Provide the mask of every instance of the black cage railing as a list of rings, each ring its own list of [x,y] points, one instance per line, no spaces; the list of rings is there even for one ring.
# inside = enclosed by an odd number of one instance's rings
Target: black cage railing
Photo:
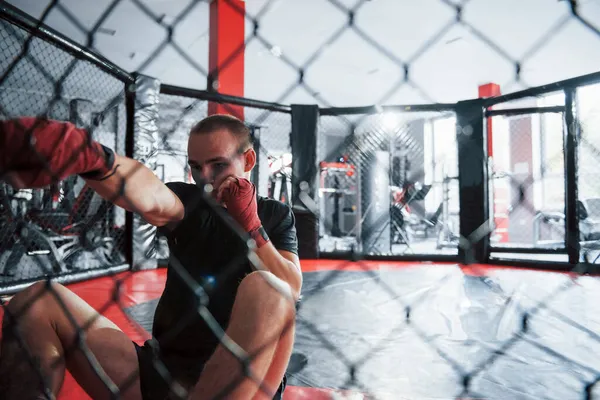
[[[180,181],[193,182],[187,160],[187,137],[193,125],[209,115],[209,103],[222,105],[225,111],[232,113],[242,110],[245,123],[251,128],[255,150],[257,154],[257,166],[253,171],[251,179],[258,189],[259,195],[269,196],[273,185],[271,169],[276,162],[292,152],[289,139],[291,131],[291,106],[232,96],[224,95],[214,92],[186,88],[163,84],[160,88],[159,125],[160,137],[157,150],[164,160],[163,165],[170,162],[175,169],[160,176],[164,182]],[[159,237],[157,242],[159,263],[164,265],[168,259],[168,246],[164,238]],[[285,197],[283,201],[290,204],[291,199]]]
[[[516,228],[524,238],[518,243],[498,243],[491,247],[491,261],[495,263],[535,264],[514,255],[533,254],[555,255],[554,259],[545,258],[546,266],[569,270],[575,266],[583,264],[595,271],[591,264],[597,263],[596,255],[598,236],[594,227],[595,199],[600,188],[594,179],[582,180],[579,174],[580,170],[589,171],[598,161],[598,144],[592,138],[597,128],[585,120],[594,116],[584,116],[577,113],[580,106],[595,100],[578,96],[581,91],[600,83],[600,73],[594,73],[484,100],[485,113],[492,125],[497,117],[509,120],[509,126],[505,133],[517,145],[504,149],[509,151],[512,158],[519,159],[519,135],[526,137],[539,136],[538,154],[532,154],[538,161],[539,167],[532,165],[532,171],[520,171],[513,165],[497,163],[489,183],[496,183],[505,180],[513,191],[507,216],[503,220],[511,225],[510,220],[527,221],[526,226]],[[531,107],[526,106],[551,95],[551,104]],[[543,204],[550,193],[555,193],[549,204]],[[518,107],[511,106],[516,102],[527,103]],[[584,194],[580,196],[579,187],[584,188]],[[538,194],[536,199],[535,192],[542,193],[543,198]]]
[[[396,327],[389,332],[390,338],[408,332],[438,358],[416,358],[445,368],[442,374],[450,379],[435,388],[462,397],[479,397],[473,382],[483,374],[500,374],[483,385],[513,378],[506,366],[493,370],[499,360],[524,358],[515,345],[526,343],[550,356],[541,362],[555,364],[557,359],[577,366],[578,380],[566,388],[590,397],[599,379],[597,370],[578,360],[569,360],[562,345],[544,340],[543,329],[558,329],[557,321],[593,343],[600,339],[589,329],[552,308],[550,302],[578,285],[571,277],[536,294],[539,299],[518,304],[512,293],[484,277],[465,275],[463,269],[478,264],[506,264],[587,274],[597,272],[600,236],[600,189],[596,171],[600,157],[599,126],[584,112],[599,96],[586,90],[600,81],[600,72],[500,96],[462,100],[455,103],[326,108],[315,104],[281,104],[168,85],[140,72],[128,73],[89,49],[102,22],[112,14],[118,2],[112,2],[89,31],[59,2],[51,2],[38,21],[4,2],[0,6],[0,50],[0,116],[2,120],[31,116],[69,122],[83,129],[97,141],[133,159],[167,182],[192,182],[187,163],[187,137],[192,126],[221,105],[222,112],[240,114],[252,132],[259,163],[251,178],[259,193],[289,204],[296,217],[301,258],[344,258],[315,285],[304,290],[302,301],[296,302],[296,322],[310,331],[309,338],[336,354],[338,365],[332,368],[349,374],[340,385],[370,389],[356,374],[382,346],[371,339],[353,347],[370,346],[356,361],[346,356],[336,337],[328,338],[302,308],[312,300],[318,312],[329,285],[351,266],[369,275],[370,287],[383,296],[378,307],[390,307]],[[54,181],[51,188],[18,190],[3,183],[1,207],[0,262],[15,265],[0,270],[0,294],[16,293],[38,279],[47,283],[33,286],[39,296],[60,297],[50,281],[69,282],[125,270],[153,268],[169,259],[169,272],[192,305],[188,314],[246,367],[253,356],[237,348],[214,317],[214,276],[193,276],[198,260],[181,260],[173,254],[155,226],[99,197],[78,178]],[[398,68],[380,103],[407,85],[423,92],[413,80],[413,65],[441,36],[458,24],[468,28],[488,47],[515,66],[515,80],[519,82],[522,63],[544,45],[537,41],[520,60],[512,57],[462,17],[465,5],[443,0],[453,17],[404,62],[357,25],[356,14],[367,1],[358,1],[352,9],[332,0],[328,1],[346,20],[302,65],[283,55],[281,60],[298,75],[279,99],[299,88],[307,89],[317,102],[326,103],[306,79],[324,49],[350,30]],[[428,303],[446,283],[461,290],[469,279],[494,297],[500,314],[513,307],[514,325],[491,338],[458,343],[479,345],[486,352],[474,355],[466,345],[453,354],[439,338],[446,332],[432,330],[430,315],[423,308],[442,306],[454,296],[443,293],[432,303]],[[406,282],[368,269],[363,260],[451,261],[461,266],[445,276],[427,276],[428,288],[405,296]],[[231,240],[242,243],[230,261],[218,266],[217,277],[241,281],[261,264],[252,252],[248,235],[206,194],[208,187],[197,181],[204,190],[197,196],[222,220]],[[137,11],[167,33],[141,65],[148,66],[169,46],[207,77],[208,87],[214,87],[216,71],[203,71],[174,40],[174,30],[199,2],[190,2],[170,24],[139,1],[133,1]],[[52,9],[58,9],[86,35],[86,45],[80,45],[42,24]],[[27,312],[0,298],[4,319],[3,330],[14,349],[26,335],[16,328]],[[113,386],[83,339],[73,342],[115,398],[123,388]],[[257,41],[278,52],[260,29],[259,16],[242,16],[255,28],[244,44]],[[153,365],[177,395],[185,396],[161,358],[154,356]],[[574,0],[558,28],[573,18],[595,33],[599,30],[579,14]],[[117,277],[107,305],[126,311],[120,299],[122,279]],[[542,323],[532,331],[532,321],[542,313],[552,314],[551,327]],[[111,200],[126,200],[127,176]],[[187,321],[181,317],[181,326],[169,326],[164,336],[176,337]],[[88,326],[74,326],[75,337],[82,339]],[[356,325],[357,334],[368,332],[370,327]],[[254,379],[248,367],[239,378]],[[72,313],[61,304],[56,309],[70,317]],[[536,367],[524,362],[518,365],[532,371]],[[236,268],[238,263],[249,264],[248,271]],[[49,394],[43,378],[38,385]],[[481,313],[470,314],[481,324]],[[19,361],[35,361],[26,354]],[[453,323],[445,316],[441,326]],[[123,386],[136,380],[130,375]]]
[[[93,131],[93,139],[126,155],[126,139],[129,134],[125,89],[135,81],[132,76],[103,57],[81,46],[4,1],[0,6],[0,33],[2,60],[0,67],[0,119],[9,119],[26,116],[42,117],[69,122]],[[0,263],[0,293],[14,292],[48,275],[60,282],[69,282],[86,279],[128,269],[130,264],[130,232],[124,211],[103,200],[77,176],[40,189],[16,190],[2,182],[1,188],[2,204],[2,259]]]
[[[567,96],[564,105],[504,107],[521,99],[530,99],[557,92],[568,93],[575,88],[599,82],[600,72],[490,98],[462,103],[367,106],[363,107],[327,107],[318,109],[319,127],[317,162],[333,162],[346,156],[347,162],[359,164],[359,196],[354,201],[360,216],[340,217],[347,231],[360,231],[361,238],[354,238],[357,244],[326,244],[333,228],[340,235],[340,220],[332,221],[333,212],[320,220],[320,258],[343,258],[354,252],[367,259],[467,261],[466,250],[473,251],[472,239],[465,239],[477,229],[473,224],[488,225],[489,235],[483,235],[476,260],[483,262],[501,262],[505,254],[565,254],[569,257],[562,262],[550,261],[549,265],[568,270],[576,260],[582,261],[588,247],[577,244],[578,228],[576,187],[577,174],[576,147],[577,121],[573,112],[577,99],[573,94]],[[514,244],[495,244],[488,240],[495,230],[493,216],[484,214],[470,223],[466,222],[461,212],[467,199],[475,198],[487,205],[492,200],[486,188],[501,178],[487,177],[488,156],[481,146],[485,143],[486,125],[490,119],[549,113],[565,115],[564,178],[567,184],[563,216],[552,214],[564,223],[565,238],[552,245],[537,246]],[[272,195],[274,185],[289,186],[288,192],[292,191],[290,170],[277,172],[286,184],[276,181],[270,168],[273,160],[294,153],[290,143],[292,106],[226,95],[221,93],[160,84],[159,121],[160,140],[157,150],[161,159],[156,166],[163,180],[190,181],[185,149],[186,135],[192,123],[208,115],[208,103],[214,103],[233,108],[240,107],[247,111],[246,122],[255,130],[258,154],[264,156],[252,178],[260,187],[261,194]],[[123,91],[104,105],[108,111],[121,107],[122,114],[126,98],[134,102],[126,89],[135,83],[135,74],[128,73],[96,53],[79,45],[12,6],[5,4],[1,10],[4,22],[32,35],[25,44],[36,37],[123,83]],[[398,195],[385,190],[386,208],[377,216],[372,213],[372,197],[376,188],[368,186],[374,172],[380,176],[387,176],[387,185],[403,193],[408,203],[396,201]],[[438,138],[449,138],[457,153],[440,172],[436,149],[423,149],[423,138],[415,141],[415,136],[423,136],[426,128],[434,147]],[[465,192],[461,184],[460,168],[473,172],[474,167],[482,172],[481,180],[490,181],[473,192]],[[133,103],[125,111],[127,118],[122,127],[130,141],[123,139],[122,150],[126,155],[133,156]],[[327,188],[315,188],[311,205],[301,204],[319,215],[335,206],[324,204],[322,192]],[[124,228],[125,243],[122,247],[127,259],[132,260],[133,221],[128,214]],[[427,249],[424,245],[411,246],[409,242],[423,232],[437,236]],[[536,235],[541,235],[550,228],[543,226],[549,218],[538,216],[534,221]],[[460,141],[461,122],[476,128],[465,143]],[[435,129],[438,120],[452,121],[455,131]],[[157,238],[157,259],[166,260],[165,243]],[[407,218],[417,218],[412,227],[407,229],[397,226]],[[373,157],[376,152],[386,152],[384,165]],[[534,266],[537,262],[510,258],[511,262]],[[477,165],[461,166],[461,160],[477,160]],[[270,140],[265,139],[265,130],[277,125],[275,131],[269,133]],[[427,203],[426,196],[435,197],[434,207]],[[520,193],[521,187],[512,181],[511,188]],[[409,207],[414,210],[413,215],[403,215]],[[467,149],[468,157],[461,157],[461,149]],[[480,138],[484,142],[473,144],[474,137]],[[329,197],[340,199],[329,189]],[[287,201],[292,202],[292,194],[288,193]],[[411,165],[410,172],[401,166]]]

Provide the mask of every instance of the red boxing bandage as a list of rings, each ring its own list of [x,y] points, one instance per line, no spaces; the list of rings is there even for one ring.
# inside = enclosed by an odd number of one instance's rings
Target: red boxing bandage
[[[5,174],[15,176],[24,187],[31,188],[43,187],[56,182],[72,175],[80,175],[88,179],[100,179],[112,171],[114,163],[114,153],[109,149],[90,139],[86,130],[78,128],[71,123],[28,117],[11,120],[0,121],[0,176]]]
[[[263,227],[257,212],[257,199],[256,188],[249,180],[242,178],[235,178],[223,193],[223,200],[227,206],[228,212],[255,241],[259,249],[270,240],[269,239]]]

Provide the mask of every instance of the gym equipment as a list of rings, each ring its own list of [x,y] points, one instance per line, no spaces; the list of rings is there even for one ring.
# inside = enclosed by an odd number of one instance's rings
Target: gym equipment
[[[269,157],[269,164],[270,172],[268,182],[268,197],[275,199],[287,204],[290,204],[292,187],[291,178],[292,174],[291,167],[291,158],[285,155],[278,157]]]
[[[19,265],[20,261],[25,253],[29,256],[40,255],[50,255],[49,259],[52,271],[56,273],[64,272],[67,268],[60,261],[60,256],[54,243],[48,242],[46,236],[41,228],[28,220],[29,204],[34,199],[38,200],[44,198],[44,194],[34,196],[34,193],[39,193],[41,189],[17,191],[3,183],[0,192],[0,201],[3,205],[2,223],[5,228],[3,232],[2,244],[0,248],[0,255],[8,254],[8,256],[0,258],[0,276],[15,276],[15,270]],[[45,269],[44,265],[40,263],[40,268]]]
[[[562,247],[564,240],[564,222],[565,218],[564,213],[544,211],[538,210],[533,221],[533,247]],[[554,240],[550,239],[554,236]]]
[[[373,152],[372,157],[365,166],[365,174],[364,181],[366,185],[362,200],[364,205],[363,230],[363,252],[366,254],[391,254],[391,236],[389,226],[391,200],[390,191],[390,152],[378,150]]]
[[[298,241],[298,254],[301,259],[315,259],[319,257],[319,219],[311,210],[298,206],[294,206],[292,210],[295,216]]]
[[[450,182],[454,180],[458,180],[458,177],[450,177],[445,174],[442,184],[443,199],[442,204],[441,219],[439,222],[440,230],[438,231],[437,244],[436,248],[439,250],[445,248],[455,248],[458,246],[460,237],[459,232],[458,217],[455,213],[451,213],[449,208],[450,198]]]
[[[408,172],[411,168],[411,164],[405,149],[401,150],[396,149],[396,154],[392,157],[391,180],[391,186],[402,187],[406,186],[406,182],[408,181]]]
[[[420,207],[416,206],[412,207],[413,203],[419,201],[423,201],[430,191],[432,186],[416,184],[409,184],[403,189],[396,188],[393,203],[390,210],[390,215],[392,234],[392,242],[395,244],[408,244],[413,238],[418,237],[424,239],[434,236],[437,232],[438,222],[443,210],[443,203],[442,201],[434,213],[428,213],[424,210],[417,211]]]
[[[580,223],[580,229],[583,241],[600,241],[600,198],[588,198],[588,199],[577,201]]]
[[[67,181],[60,181],[54,188],[36,190],[37,196],[23,197],[24,191],[14,191],[9,185],[3,185],[1,193],[3,208],[3,219],[7,222],[6,236],[2,239],[1,254],[10,251],[9,256],[0,262],[0,275],[7,276],[15,275],[15,271],[18,267],[23,256],[46,255],[52,266],[52,272],[56,274],[63,273],[76,269],[85,269],[89,262],[76,263],[78,256],[86,252],[103,265],[117,265],[124,262],[123,249],[119,248],[117,239],[122,233],[112,224],[114,205],[100,198],[91,188],[85,186],[73,202],[65,201],[69,196],[59,196],[60,191],[71,184]],[[47,202],[48,193],[37,193],[39,191],[50,192],[51,201]],[[35,204],[32,199],[43,199],[41,203]]]
[[[534,236],[533,245],[536,247],[563,246],[565,231],[565,216],[564,212],[538,210],[534,218]],[[580,242],[593,242],[600,241],[600,198],[590,198],[583,200],[577,200],[577,211],[579,216],[580,228]],[[548,236],[548,231],[553,238],[543,238],[543,236]]]
[[[343,159],[339,162],[323,162],[319,164],[320,169],[319,190],[318,194],[319,200],[319,230],[320,234],[319,247],[321,252],[354,251],[360,251],[362,231],[361,227],[360,186],[360,175],[356,166]]]

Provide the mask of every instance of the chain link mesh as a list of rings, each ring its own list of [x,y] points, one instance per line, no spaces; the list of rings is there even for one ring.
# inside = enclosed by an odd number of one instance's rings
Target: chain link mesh
[[[571,308],[579,304],[595,304],[597,285],[593,278],[564,275],[553,288],[536,285],[540,275],[531,275],[516,289],[510,280],[497,277],[505,287],[494,286],[487,280],[437,270],[423,278],[422,287],[465,289],[464,279],[480,280],[483,293],[492,299],[497,314],[517,315],[512,321],[500,320],[502,333],[493,338],[480,337],[468,343],[438,331],[428,309],[452,303],[452,299],[438,298],[426,290],[407,293],[388,271],[374,273],[360,257],[372,255],[385,256],[469,253],[482,239],[491,235],[493,250],[530,248],[567,252],[570,246],[565,199],[567,194],[569,140],[576,130],[579,233],[578,243],[586,263],[598,263],[599,180],[594,168],[600,160],[598,86],[578,87],[573,105],[563,99],[534,98],[526,107],[563,106],[561,111],[509,114],[515,103],[496,104],[493,109],[507,112],[490,118],[494,128],[490,207],[492,219],[469,237],[461,236],[460,218],[473,210],[460,209],[459,135],[472,135],[472,125],[458,126],[456,106],[439,104],[419,76],[419,62],[448,32],[457,27],[468,31],[514,70],[509,85],[529,86],[522,75],[527,63],[571,22],[600,37],[599,26],[581,12],[579,2],[569,1],[569,11],[517,58],[504,50],[498,39],[487,36],[464,16],[478,2],[441,0],[435,4],[447,11],[449,18],[406,59],[401,59],[378,36],[368,33],[359,19],[368,1],[326,0],[339,18],[339,24],[302,63],[282,53],[263,27],[275,2],[266,2],[257,13],[244,15],[252,28],[244,47],[260,44],[276,56],[291,73],[290,85],[268,99],[280,104],[300,89],[323,108],[342,103],[322,94],[309,78],[315,64],[349,34],[391,66],[385,92],[370,99],[372,104],[388,104],[400,90],[411,90],[440,110],[431,113],[411,110],[346,113],[340,111],[320,117],[317,156],[320,166],[320,190],[318,199],[301,196],[305,206],[320,217],[320,245],[322,252],[352,250],[353,261],[344,261],[320,280],[318,287],[307,288],[296,321],[311,333],[298,341],[317,341],[336,357],[334,366],[321,354],[328,369],[349,371],[337,387],[355,388],[380,398],[398,398],[408,380],[429,378],[419,397],[502,398],[500,384],[527,396],[548,396],[549,380],[536,372],[558,362],[570,365],[573,373],[569,378],[552,369],[551,378],[565,383],[552,396],[569,399],[574,393],[591,398],[600,375],[594,359],[599,337],[586,322],[585,312]],[[2,302],[4,317],[3,342],[12,341],[27,349],[22,359],[32,364],[50,399],[49,385],[18,326],[40,302],[55,301],[77,336],[59,359],[79,349],[114,398],[136,382],[135,372],[114,384],[84,340],[94,321],[79,323],[64,301],[63,293],[50,280],[85,269],[109,269],[125,262],[125,214],[83,186],[82,178],[55,181],[51,189],[15,190],[5,183],[2,188],[2,222],[0,288],[46,278],[13,303]],[[124,155],[131,115],[126,116],[126,87],[121,79],[43,40],[37,20],[31,36],[16,25],[0,21],[0,115],[3,120],[31,115],[72,122],[93,132],[94,139]],[[325,298],[325,288],[333,286],[349,268],[366,272],[382,305],[396,310],[386,332],[373,341],[365,334],[380,325],[364,321],[336,328],[341,335],[364,335],[362,358],[352,359],[337,345],[339,338],[326,336],[315,321]],[[159,101],[157,165],[154,171],[163,182],[191,182],[185,147],[191,126],[208,114],[208,99],[162,94]],[[245,121],[259,136],[258,192],[270,195],[276,177],[290,179],[291,118],[288,113],[244,107]],[[195,307],[190,307],[190,318],[201,318],[223,347],[246,367],[255,354],[248,354],[230,339],[208,308],[212,290],[193,276],[184,262],[171,255],[164,240],[157,257],[170,259],[169,273],[181,280]],[[168,51],[176,53],[184,66],[207,78],[209,71],[189,55],[173,33],[207,1],[192,1],[168,22],[141,0],[134,0],[133,8],[166,34],[158,43],[152,43],[138,69],[143,70]],[[54,11],[70,21],[85,38],[84,48],[94,49],[102,22],[111,17],[122,1],[109,4],[90,30],[62,2],[52,1],[40,16],[41,23]],[[390,366],[390,359],[399,360],[406,351],[421,352],[422,373],[415,372],[415,365],[401,365],[394,373],[407,377],[393,385],[394,393],[374,393],[383,380],[369,363]],[[589,340],[574,355],[566,356],[575,344],[558,341],[550,332],[585,334]],[[236,263],[243,261],[261,267],[256,253],[242,251],[220,270],[223,275],[233,274]],[[161,377],[170,383],[173,396],[185,397],[185,389],[177,384],[165,362],[154,360]],[[207,196],[203,199],[240,239],[248,239]],[[100,312],[115,305],[123,309],[119,290],[124,278],[114,278],[114,294]],[[82,231],[67,235],[64,228],[81,218]],[[572,105],[577,106],[574,126],[563,123]],[[508,371],[516,366],[523,382],[510,382]],[[58,251],[55,241],[68,235],[74,241]],[[530,149],[518,143],[529,136],[537,139]],[[98,263],[72,256],[92,252]],[[397,335],[403,338],[402,346],[387,346]],[[187,317],[170,331],[185,329]],[[248,367],[242,376],[257,381]],[[539,161],[527,166],[520,158]],[[478,315],[465,313],[472,324]],[[225,69],[234,56],[218,68]],[[112,200],[124,196],[118,191]]]
[[[125,217],[123,212],[105,201],[86,186],[83,178],[73,177],[43,188],[16,190],[3,182],[1,191],[3,210],[2,254],[0,258],[0,286],[8,287],[37,280],[46,276],[79,276],[124,265]],[[71,55],[39,38],[29,36],[23,29],[1,20],[0,33],[2,44],[2,59],[0,87],[0,115],[3,120],[26,116],[35,116],[70,122],[80,126],[94,126],[94,140],[122,152],[125,146],[125,104],[123,83],[88,62],[78,60]]]
[[[600,110],[596,101],[597,97],[597,91],[600,86],[596,84],[579,88],[577,92],[580,115],[580,134],[578,175],[579,197],[581,204],[580,224],[581,239],[583,243],[582,249],[584,260],[596,264],[600,263],[600,249],[598,243],[600,239],[598,232],[598,221],[600,214],[600,202],[599,197],[600,181],[593,171],[595,163],[600,159],[600,141],[597,133],[600,125]]]
[[[335,175],[329,183],[324,182],[321,189],[320,200],[323,209],[321,247],[323,252],[348,251],[354,244],[363,254],[375,255],[430,254],[455,254],[458,243],[455,239],[458,234],[458,191],[457,180],[458,168],[455,117],[448,113],[394,113],[390,112],[372,115],[334,116],[322,116],[318,149],[319,159],[328,162],[343,160],[356,167],[360,182],[354,183],[355,177],[342,172]],[[361,192],[356,195],[342,193],[353,184]],[[335,210],[341,206],[343,216],[339,217]],[[336,205],[341,197],[344,204]]]

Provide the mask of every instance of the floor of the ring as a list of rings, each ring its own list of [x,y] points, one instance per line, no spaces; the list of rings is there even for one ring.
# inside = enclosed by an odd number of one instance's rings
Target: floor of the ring
[[[567,399],[586,398],[586,387],[600,378],[600,279],[588,276],[578,277],[560,273],[477,266],[463,267],[453,264],[370,262],[303,261],[304,281],[303,296],[298,314],[295,348],[288,372],[289,384],[284,400],[359,399],[442,399],[465,398],[506,399]],[[154,310],[165,281],[165,269],[118,275],[124,278],[120,306],[112,305],[104,313],[139,343],[147,338]],[[115,278],[101,278],[68,286],[98,310],[110,301]],[[60,399],[86,399],[85,394],[68,375]],[[600,383],[589,390],[600,396]]]

